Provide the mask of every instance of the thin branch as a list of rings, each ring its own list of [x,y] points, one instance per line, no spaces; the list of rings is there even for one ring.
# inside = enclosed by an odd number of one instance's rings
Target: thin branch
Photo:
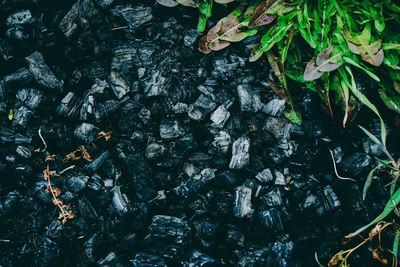
[[[329,149],[332,159],[334,167],[334,170],[337,177],[342,180],[349,180],[355,182],[357,181],[351,178],[345,177],[343,177],[338,174],[335,160],[332,150]]]
[[[71,169],[75,168],[75,165],[72,165],[68,167],[63,170],[58,174],[61,175],[65,172]]]

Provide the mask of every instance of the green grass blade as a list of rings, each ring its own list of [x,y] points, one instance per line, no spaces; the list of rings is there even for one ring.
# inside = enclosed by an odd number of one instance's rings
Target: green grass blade
[[[397,267],[398,263],[397,257],[398,253],[399,240],[400,230],[397,230],[396,233],[393,244],[393,258],[392,267]]]
[[[354,77],[350,67],[346,66],[345,67],[346,71],[350,74],[351,78],[351,85],[350,89],[351,89],[353,94],[365,105],[369,108],[379,117],[381,124],[381,139],[383,146],[386,146],[386,138],[387,134],[385,125],[383,120],[380,114],[375,105],[371,103],[367,97],[359,91],[357,90]]]
[[[365,183],[363,189],[363,193],[362,200],[365,200],[367,192],[370,187],[372,183],[373,174],[381,167],[383,166],[379,163],[378,166],[377,166],[370,171],[368,175]]]
[[[315,259],[318,264],[319,267],[326,267],[320,263],[318,257],[317,252],[315,252],[314,257],[315,255]]]
[[[380,82],[380,78],[372,72],[366,68],[362,66],[352,59],[344,56],[343,59],[346,63],[350,64],[362,70],[367,74],[373,79],[378,82]]]
[[[396,206],[397,205],[399,204],[400,200],[400,189],[398,189],[391,197],[387,203],[386,206],[381,214],[374,219],[373,221],[366,225],[362,227],[353,233],[352,233],[348,236],[353,237],[357,235],[365,230],[371,226],[376,224],[390,214]]]

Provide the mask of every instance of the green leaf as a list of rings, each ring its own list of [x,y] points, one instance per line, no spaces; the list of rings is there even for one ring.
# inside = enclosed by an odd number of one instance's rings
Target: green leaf
[[[356,67],[361,69],[362,70],[372,78],[376,81],[379,82],[380,82],[380,78],[372,72],[370,71],[366,68],[362,66],[352,59],[348,57],[344,56],[343,59],[345,62],[350,64]]]
[[[379,118],[381,123],[381,137],[382,143],[385,147],[386,145],[386,135],[387,137],[386,128],[384,122],[382,118],[375,105],[374,105],[370,102],[366,96],[359,91],[357,89],[353,74],[348,66],[345,66],[346,71],[350,74],[351,78],[351,84],[350,88],[352,92],[360,101],[362,103],[372,110]]]
[[[397,267],[398,265],[398,261],[397,257],[398,253],[399,241],[400,230],[397,230],[395,236],[393,244],[393,250],[392,248],[393,254],[393,258],[392,267]]]
[[[261,43],[258,44],[251,50],[249,58],[249,61],[252,62],[256,61],[262,56],[264,52],[262,48]]]
[[[373,221],[366,225],[360,228],[356,231],[347,236],[348,237],[353,237],[357,235],[367,229],[371,226],[376,224],[377,223],[382,220],[391,213],[396,206],[397,205],[400,203],[400,189],[398,189],[390,198],[385,207],[382,213],[373,220]]]
[[[371,170],[368,175],[365,183],[363,189],[363,194],[362,199],[365,200],[367,192],[370,187],[372,183],[373,174],[380,168],[382,167],[382,164],[379,163],[376,167]]]
[[[400,44],[392,43],[382,43],[382,49],[385,50],[400,50]]]
[[[13,112],[11,108],[8,115],[8,119],[11,120],[13,119]]]
[[[284,114],[292,123],[300,125],[302,123],[302,119],[301,114],[293,109],[290,110],[286,111],[285,110]]]
[[[319,266],[320,267],[326,267],[322,265],[319,261],[318,256],[316,251],[314,255],[315,257],[315,259],[317,263]]]

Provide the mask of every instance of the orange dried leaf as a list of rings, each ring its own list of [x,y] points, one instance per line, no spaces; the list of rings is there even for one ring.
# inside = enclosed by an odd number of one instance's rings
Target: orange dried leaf
[[[388,265],[388,260],[385,258],[381,257],[381,255],[380,255],[382,251],[382,249],[380,248],[375,249],[372,253],[373,255],[373,258],[377,260],[386,265],[387,263]]]

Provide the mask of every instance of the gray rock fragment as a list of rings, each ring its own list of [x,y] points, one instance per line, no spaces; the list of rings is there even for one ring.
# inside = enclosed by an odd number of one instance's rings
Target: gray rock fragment
[[[275,170],[275,185],[286,185],[285,176],[279,171]]]
[[[85,143],[91,143],[94,139],[99,131],[99,129],[93,125],[88,123],[83,123],[75,129],[74,134],[79,140]]]
[[[139,5],[137,6],[131,6],[127,5],[129,6],[118,6],[113,9],[112,12],[121,16],[128,24],[132,29],[136,29],[148,22],[153,18],[151,11],[151,7],[147,7]]]
[[[229,149],[229,147],[231,143],[231,138],[229,134],[224,131],[220,131],[214,136],[214,140],[211,144],[209,149],[209,153],[213,154],[222,155],[227,153]]]
[[[273,117],[268,117],[265,122],[263,129],[268,131],[274,135],[277,139],[290,139],[290,134],[293,127],[294,126],[290,123],[286,122],[279,118]]]
[[[110,86],[117,98],[120,99],[130,91],[130,85],[126,78],[125,79],[124,75],[115,71],[111,71],[109,78]]]
[[[81,102],[80,98],[73,92],[68,92],[68,94],[62,99],[60,104],[57,106],[56,111],[59,115],[67,117],[72,117],[76,115],[77,115]]]

